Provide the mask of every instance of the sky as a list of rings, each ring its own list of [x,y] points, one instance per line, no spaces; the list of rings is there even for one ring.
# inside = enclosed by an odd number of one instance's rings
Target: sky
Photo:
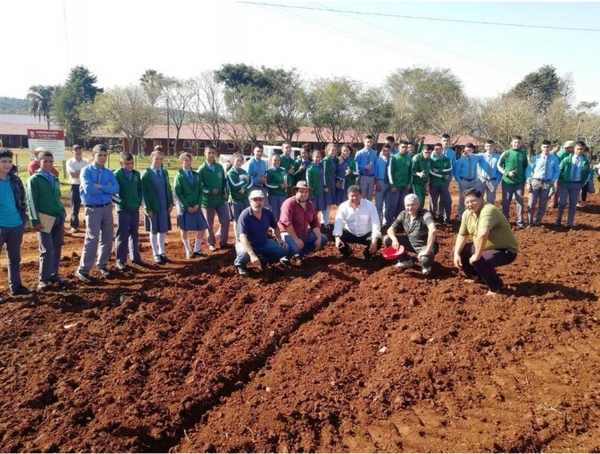
[[[553,65],[561,77],[570,72],[574,81],[576,101],[600,101],[600,62],[597,55],[600,44],[600,3],[378,2],[294,2],[264,0],[257,2],[171,0],[156,2],[118,1],[21,0],[2,3],[2,47],[3,67],[0,71],[0,96],[25,98],[30,85],[52,85],[64,83],[72,66],[85,65],[98,79],[98,86],[105,88],[135,84],[147,69],[154,69],[168,76],[184,79],[232,63],[298,70],[304,79],[346,76],[377,87],[393,72],[411,67],[449,68],[462,82],[466,93],[471,97],[490,98],[507,91],[526,75],[546,64]],[[524,26],[490,25],[482,22],[519,24]],[[534,26],[564,27],[568,29],[533,28]],[[599,31],[579,31],[572,28],[593,29]]]

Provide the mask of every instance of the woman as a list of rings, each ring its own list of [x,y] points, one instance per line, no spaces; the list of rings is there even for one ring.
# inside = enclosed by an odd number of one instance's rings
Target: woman
[[[495,296],[503,290],[504,284],[494,268],[511,263],[517,258],[518,244],[513,234],[507,219],[494,205],[484,202],[481,191],[474,188],[465,191],[462,196],[466,209],[462,216],[462,220],[454,248],[454,264],[465,273],[468,282],[478,282],[481,278],[489,287],[488,296]],[[468,242],[469,236],[473,237],[472,242]]]
[[[354,159],[351,157],[352,149],[349,144],[344,144],[341,149],[341,154],[336,167],[336,172],[335,185],[336,189],[335,194],[335,204],[339,207],[340,204],[348,199],[347,192],[349,187],[355,184],[358,174],[359,176],[358,166]]]

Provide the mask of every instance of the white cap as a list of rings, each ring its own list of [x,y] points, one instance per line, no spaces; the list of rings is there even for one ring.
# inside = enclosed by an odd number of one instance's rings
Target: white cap
[[[250,193],[248,198],[251,200],[255,198],[264,198],[264,193],[260,190],[252,190]]]
[[[47,150],[43,147],[38,147],[33,151],[37,153],[38,152],[44,152]]]

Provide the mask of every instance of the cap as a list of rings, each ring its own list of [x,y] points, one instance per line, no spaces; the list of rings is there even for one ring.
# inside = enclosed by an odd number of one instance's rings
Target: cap
[[[575,147],[576,142],[572,140],[568,140],[563,144],[563,148]]]
[[[72,146],[72,150],[79,149],[81,149],[81,146],[77,144],[75,144]]]
[[[304,180],[299,180],[296,185],[292,187],[292,191],[294,194],[296,193],[298,189],[308,189],[311,193],[313,190],[313,188],[309,187],[308,186],[306,181]]]
[[[38,147],[33,151],[37,153],[38,152],[44,152],[47,150],[43,147]]]
[[[264,193],[260,190],[252,190],[250,193],[248,198],[251,200],[257,198],[263,198],[264,200]]]

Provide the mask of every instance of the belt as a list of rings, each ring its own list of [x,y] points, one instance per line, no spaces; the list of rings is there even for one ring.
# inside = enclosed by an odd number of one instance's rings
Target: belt
[[[105,207],[112,204],[112,201],[110,201],[108,202],[103,204],[91,205],[84,205],[85,208],[98,208]]]
[[[461,178],[463,180],[468,181],[472,181],[475,179],[471,178],[472,179],[465,178]]]
[[[575,181],[571,181],[571,183],[581,183],[581,180],[577,180]]]
[[[550,182],[553,180],[547,179],[545,180],[537,178],[533,178],[533,180],[537,180],[541,182],[546,183]]]

